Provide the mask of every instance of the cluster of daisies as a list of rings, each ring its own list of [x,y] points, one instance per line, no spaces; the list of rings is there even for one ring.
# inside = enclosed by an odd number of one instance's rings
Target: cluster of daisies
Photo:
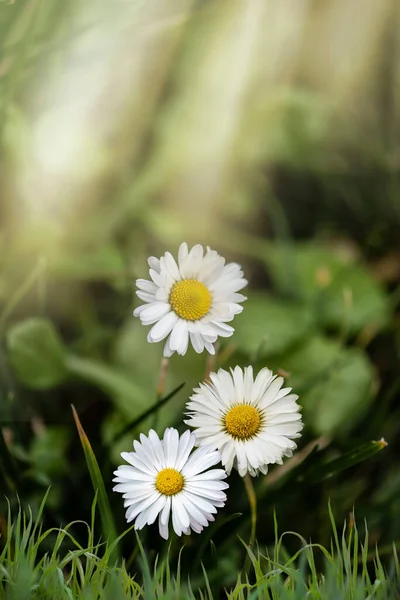
[[[176,535],[189,534],[191,530],[199,533],[213,520],[217,509],[224,506],[228,485],[225,480],[234,467],[240,476],[266,474],[269,464],[282,464],[283,457],[291,457],[303,425],[296,395],[283,386],[284,380],[264,367],[255,377],[251,366],[242,369],[237,366],[229,372],[222,369],[210,374],[208,381],[199,384],[187,403],[185,424],[192,428],[181,435],[173,428],[167,428],[161,440],[153,429],[133,442],[134,451],[120,454],[129,465],[119,466],[115,473],[114,490],[123,494],[127,522],[134,522],[136,530],[151,524],[158,518],[159,532],[163,538],[168,539],[170,516]],[[243,308],[240,303],[247,299],[240,292],[247,284],[240,265],[226,262],[216,251],[197,245],[190,249],[184,242],[179,249],[177,262],[168,251],[159,259],[152,257],[148,259],[151,281],[142,279],[136,281],[138,297],[145,302],[133,312],[144,325],[152,326],[147,336],[150,343],[165,341],[164,356],[168,357],[175,353],[185,355],[190,342],[197,354],[205,350],[215,354],[214,344],[219,336],[228,337],[235,331],[229,323]],[[219,462],[224,468],[214,468]]]

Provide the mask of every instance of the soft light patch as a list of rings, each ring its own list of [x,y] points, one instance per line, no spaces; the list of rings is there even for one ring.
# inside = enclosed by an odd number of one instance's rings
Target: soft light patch
[[[170,496],[179,493],[183,489],[184,483],[184,479],[180,472],[172,468],[165,468],[159,472],[156,478],[156,487],[159,492],[165,495]]]
[[[234,438],[242,440],[248,440],[258,433],[261,423],[261,417],[259,411],[253,406],[245,404],[240,404],[231,408],[225,416],[224,422],[226,431]]]
[[[207,314],[211,306],[212,297],[210,292],[204,284],[194,279],[180,280],[174,284],[170,293],[169,301],[174,312],[183,319],[193,321],[200,319]]]

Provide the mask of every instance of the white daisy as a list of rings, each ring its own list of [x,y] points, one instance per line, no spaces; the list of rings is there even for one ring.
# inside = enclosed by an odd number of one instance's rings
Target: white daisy
[[[243,370],[238,366],[229,373],[222,369],[215,373],[210,373],[211,383],[199,384],[187,405],[189,419],[184,422],[195,429],[197,445],[209,447],[220,450],[222,463],[229,475],[234,466],[242,477],[248,472],[253,476],[261,472],[266,474],[270,463],[282,464],[283,457],[290,457],[297,446],[293,439],[298,438],[303,427],[299,406],[296,402],[298,395],[290,394],[291,388],[282,388],[283,378],[275,376],[268,368],[261,369],[254,381],[252,367],[248,367]]]
[[[135,452],[124,452],[120,454],[131,466],[125,465],[117,467],[113,481],[118,484],[112,489],[123,494],[127,522],[135,521],[135,528],[140,530],[147,524],[153,524],[159,515],[159,532],[164,539],[168,539],[168,526],[171,513],[173,529],[177,535],[190,534],[190,529],[199,534],[213,519],[218,507],[223,507],[226,500],[226,494],[222,491],[230,486],[222,480],[227,476],[223,469],[205,470],[220,462],[220,453],[207,447],[197,449],[190,455],[195,443],[195,435],[187,429],[180,438],[177,429],[167,428],[161,441],[154,430],[150,430],[148,437],[142,434],[139,441],[133,441]]]
[[[238,292],[247,285],[240,265],[233,263],[225,264],[225,259],[208,247],[205,253],[202,245],[196,245],[189,251],[187,244],[182,242],[179,249],[177,263],[169,251],[159,259],[151,256],[148,260],[151,281],[140,279],[136,280],[137,296],[146,303],[134,309],[134,316],[140,317],[142,324],[153,325],[148,335],[148,342],[160,342],[168,336],[164,348],[164,356],[169,357],[175,352],[183,356],[187,351],[189,340],[197,353],[201,353],[205,348],[211,355],[215,353],[214,344],[218,336],[227,337],[231,336],[235,329],[226,323],[230,321],[244,309],[239,303],[247,298]]]

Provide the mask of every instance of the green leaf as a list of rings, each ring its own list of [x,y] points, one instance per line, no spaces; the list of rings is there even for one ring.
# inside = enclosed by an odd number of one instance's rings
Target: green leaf
[[[97,495],[98,504],[103,531],[106,540],[112,543],[117,538],[115,526],[112,513],[100,469],[88,438],[82,426],[78,415],[74,406],[72,404],[72,410],[74,419],[84,452],[88,469],[94,490]],[[117,545],[114,548],[114,559],[119,554]]]
[[[335,342],[318,335],[312,337],[285,358],[284,367],[291,374],[287,382],[299,396],[299,403],[303,407],[304,421],[317,435],[348,431],[362,414],[372,399],[372,386],[374,378],[374,373],[371,365],[365,353],[361,350],[356,348],[348,349]]]
[[[265,358],[283,353],[289,348],[301,340],[310,329],[312,318],[310,310],[303,305],[273,298],[267,294],[253,293],[250,298],[246,301],[244,311],[235,321],[235,334],[234,341],[240,351],[251,357],[256,355]]]
[[[355,262],[353,258],[341,256],[335,249],[313,243],[311,244],[272,244],[265,257],[271,275],[278,289],[303,301],[312,309],[319,322],[325,327],[342,330],[352,334],[356,333],[366,326],[379,330],[386,326],[389,320],[389,304],[384,290],[364,265]]]
[[[62,343],[52,323],[45,319],[39,318],[31,318],[16,325],[7,332],[7,345],[10,361],[18,377],[26,386],[36,389],[48,389],[63,382],[67,375],[65,364],[65,351]]]
[[[331,477],[351,467],[368,459],[386,447],[388,443],[383,439],[380,440],[368,442],[355,448],[338,458],[322,464],[317,464],[310,467],[302,476],[300,480],[306,481],[307,483],[320,481]]]

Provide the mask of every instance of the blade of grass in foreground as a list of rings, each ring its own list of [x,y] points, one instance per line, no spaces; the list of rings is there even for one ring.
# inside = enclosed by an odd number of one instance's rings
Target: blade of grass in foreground
[[[103,532],[106,539],[112,544],[116,538],[116,531],[114,521],[101,472],[88,438],[82,426],[75,407],[71,404],[74,419],[83,448],[87,465],[94,489],[97,493],[99,510],[102,524]],[[111,563],[120,555],[117,545],[113,551],[111,558]]]

